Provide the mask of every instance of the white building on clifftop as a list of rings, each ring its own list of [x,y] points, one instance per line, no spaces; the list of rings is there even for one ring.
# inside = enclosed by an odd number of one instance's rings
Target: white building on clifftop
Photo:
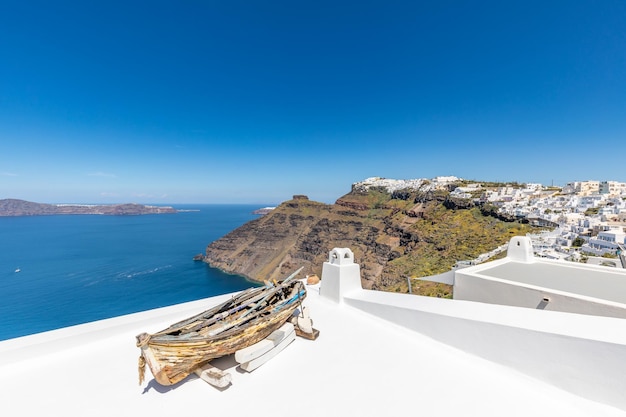
[[[384,188],[387,192],[392,193],[395,191],[407,189],[412,190],[419,190],[426,191],[444,188],[449,184],[463,180],[453,176],[441,176],[430,179],[426,179],[426,178],[402,180],[382,178],[380,177],[371,177],[359,182],[352,184],[352,190],[365,192],[372,188]]]

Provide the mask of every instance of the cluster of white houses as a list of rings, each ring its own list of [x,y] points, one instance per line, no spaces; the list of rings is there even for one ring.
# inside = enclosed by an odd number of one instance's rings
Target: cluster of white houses
[[[451,192],[453,197],[472,199],[483,204],[491,204],[498,207],[499,212],[507,216],[527,220],[534,224],[552,228],[552,232],[533,237],[533,246],[537,255],[553,258],[578,260],[583,256],[616,256],[623,255],[626,238],[626,183],[614,181],[581,181],[571,182],[562,187],[547,187],[537,183],[493,187],[451,176],[426,179],[401,180],[373,177],[352,185],[354,190],[366,190],[372,187],[384,188],[391,192],[402,189],[413,189],[425,191],[441,188],[450,189],[451,184],[464,183]],[[612,264],[606,259],[605,264]],[[621,266],[616,261],[615,266]]]
[[[581,254],[604,256],[620,255],[626,244],[626,183],[611,181],[585,181],[568,183],[563,189],[546,188],[539,184],[530,184],[524,189],[508,187],[485,191],[480,198],[483,202],[489,202],[499,207],[500,212],[519,218],[525,218],[536,224],[554,227],[554,232],[542,234],[533,241],[538,254],[551,257],[579,259]],[[570,249],[574,246],[580,246],[580,250],[574,251]]]
[[[626,196],[626,183],[623,183],[615,181],[584,181],[582,182],[572,182],[563,187],[563,192],[569,194],[574,194],[586,196],[595,194],[615,196]]]

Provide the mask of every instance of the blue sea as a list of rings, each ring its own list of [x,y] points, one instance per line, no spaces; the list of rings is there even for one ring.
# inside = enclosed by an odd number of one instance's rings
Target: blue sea
[[[257,284],[238,276],[226,274],[201,262],[192,261],[193,256],[204,252],[208,244],[256,217],[252,212],[263,205],[173,205],[179,213],[134,216],[68,215],[21,217],[0,217],[0,341],[69,326],[242,290]]]

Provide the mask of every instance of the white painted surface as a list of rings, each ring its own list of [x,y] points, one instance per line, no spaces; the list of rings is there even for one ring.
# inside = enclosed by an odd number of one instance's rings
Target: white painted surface
[[[347,248],[335,248],[329,252],[329,260],[323,263],[322,274],[322,279],[324,283],[321,288],[321,295],[326,298],[338,303],[342,302],[343,296],[351,292],[361,290],[360,266],[354,262],[354,256],[351,250]]]
[[[454,299],[474,301],[531,308],[594,315],[604,315],[612,317],[626,318],[626,269],[606,267],[579,263],[527,257],[528,242],[520,238],[512,238],[506,258],[491,262],[455,271]],[[521,246],[516,245],[521,242]]]
[[[235,352],[234,357],[236,361],[241,364],[247,362],[249,362],[263,355],[274,348],[291,334],[295,332],[293,324],[288,322],[273,332],[266,338],[254,344],[239,350]]]
[[[263,354],[247,362],[241,363],[240,368],[248,372],[252,372],[276,356],[289,345],[295,340],[296,336],[294,328],[292,327],[290,332],[283,337],[278,343],[278,344]]]
[[[201,379],[210,384],[219,388],[224,388],[230,385],[232,381],[232,376],[229,372],[225,372],[215,367],[210,364],[207,364],[202,367],[195,370],[194,373]]]
[[[355,307],[376,317],[384,319],[455,348],[506,366],[580,396],[605,403],[626,410],[626,360],[626,320],[607,317],[591,316],[471,302],[363,290],[359,293],[352,293],[343,300],[345,305]]]
[[[146,368],[146,382],[138,387],[136,334],[154,331],[224,301],[230,294],[208,299],[0,342],[0,388],[2,409],[12,416],[33,415],[93,416],[130,415],[196,415],[206,403],[206,411],[212,415],[275,415],[277,408],[293,410],[297,416],[342,415],[375,416],[391,415],[522,416],[626,416],[626,320],[471,302],[363,290],[360,285],[359,268],[346,251],[337,252],[349,257],[330,258],[324,265],[322,286],[307,286],[308,295],[304,303],[321,334],[315,341],[297,338],[282,353],[252,373],[242,371],[232,355],[212,362],[213,366],[232,375],[232,384],[222,390],[212,387],[194,375],[171,387],[160,387]]]
[[[454,300],[450,300],[365,290],[353,288],[349,291],[339,292],[340,302],[452,346],[492,361],[508,366],[578,395],[626,410],[626,360],[626,320],[609,317],[566,313]],[[506,285],[502,288],[488,288],[493,281],[473,278],[476,270],[484,272],[490,266],[482,265],[456,271],[460,277],[455,278],[455,294],[459,285],[469,291],[485,291],[485,296],[494,296],[520,303],[520,285]],[[532,259],[530,239],[517,236],[510,241],[508,258],[493,263],[492,269],[514,264],[517,269],[538,267],[542,261]],[[612,307],[618,312],[622,311],[619,306],[607,306],[604,300],[591,301],[583,296],[565,298],[559,294],[551,294],[550,298],[543,295],[548,305],[564,306],[579,311],[600,311]],[[351,279],[353,272],[344,265],[334,270],[332,274],[322,276],[322,287]],[[580,268],[572,264],[553,263],[549,265],[553,274],[558,276]],[[611,281],[613,270],[595,270],[596,277],[609,273]],[[588,277],[583,273],[575,277],[584,282]],[[513,269],[509,269],[509,276],[518,273]],[[563,286],[575,278],[562,281]],[[535,288],[540,292],[545,289]]]
[[[507,257],[513,261],[532,263],[535,259],[533,253],[532,242],[529,236],[516,236],[511,238],[507,251]]]
[[[577,396],[503,366],[477,357],[343,304],[338,304],[319,296],[317,287],[309,287],[306,302],[320,335],[315,341],[298,338],[275,358],[252,373],[240,372],[233,358],[216,361],[218,367],[232,374],[232,385],[222,391],[193,376],[172,387],[160,387],[146,370],[147,382],[138,387],[137,364],[139,350],[135,345],[135,335],[144,331],[156,331],[171,323],[216,304],[228,295],[40,334],[35,336],[0,342],[0,389],[3,413],[12,416],[41,415],[86,416],[195,415],[203,411],[212,415],[238,415],[273,416],[277,409],[290,410],[297,416],[344,415],[373,416],[399,415],[513,416],[626,416],[624,411]],[[469,326],[460,334],[479,339],[484,328]],[[461,302],[449,314],[461,313],[467,303]],[[435,302],[448,301],[451,306],[458,304],[450,300],[429,300]],[[453,334],[463,326],[448,329]]]

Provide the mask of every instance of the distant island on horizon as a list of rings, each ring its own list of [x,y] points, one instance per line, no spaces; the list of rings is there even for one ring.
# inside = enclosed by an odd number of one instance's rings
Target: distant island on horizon
[[[92,205],[88,204],[49,204],[32,202],[18,199],[0,199],[0,217],[30,216],[53,215],[135,215],[158,214],[170,214],[177,213],[177,210],[170,206],[161,206],[145,205],[133,203]]]

